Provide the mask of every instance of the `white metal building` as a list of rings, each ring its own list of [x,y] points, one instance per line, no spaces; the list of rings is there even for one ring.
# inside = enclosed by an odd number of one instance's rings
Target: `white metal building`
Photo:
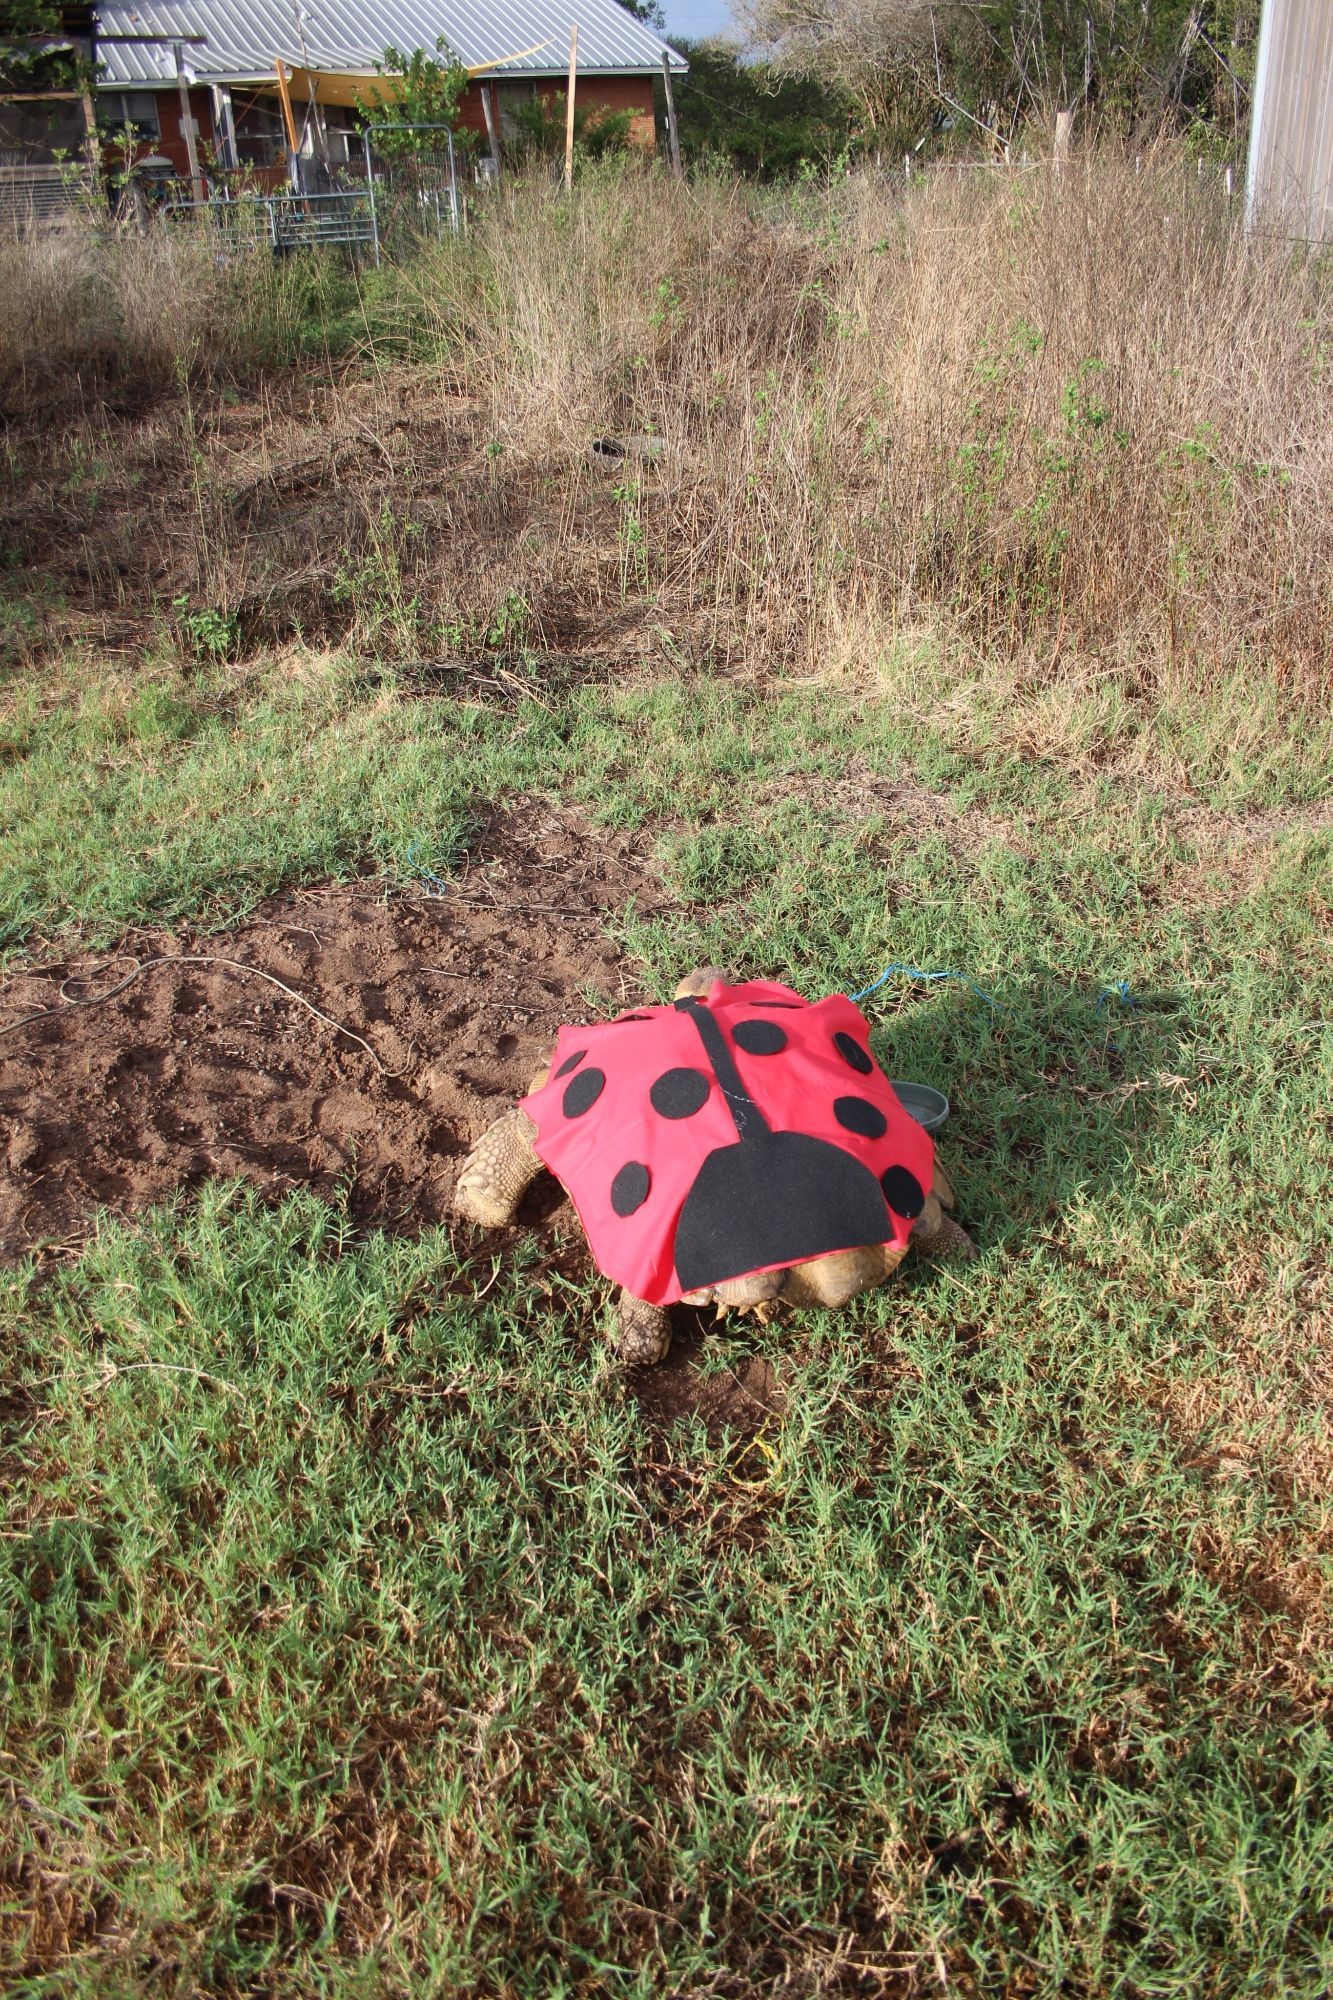
[[[1315,242],[1333,241],[1333,0],[1264,0],[1252,103],[1246,213],[1251,226],[1272,226]]]

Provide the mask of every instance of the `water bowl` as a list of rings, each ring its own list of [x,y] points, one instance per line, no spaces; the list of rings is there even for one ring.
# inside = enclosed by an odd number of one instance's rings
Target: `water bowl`
[[[949,1115],[950,1106],[947,1097],[937,1090],[919,1083],[893,1080],[892,1087],[906,1111],[929,1133],[934,1134],[944,1125]]]

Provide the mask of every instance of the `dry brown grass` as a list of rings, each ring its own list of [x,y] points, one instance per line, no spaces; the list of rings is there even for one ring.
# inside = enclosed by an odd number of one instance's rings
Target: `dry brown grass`
[[[469,241],[431,249],[341,307],[342,362],[309,395],[289,377],[240,420],[202,393],[102,442],[110,467],[100,519],[119,518],[122,544],[103,565],[62,501],[96,600],[186,597],[236,620],[243,647],[294,633],[423,657],[484,639],[499,606],[520,604],[528,637],[548,645],[673,643],[755,669],[917,673],[922,633],[944,638],[1001,661],[1032,733],[1097,737],[1127,702],[1142,715],[1204,687],[1253,690],[1264,717],[1325,704],[1330,676],[1333,299],[1325,271],[1290,245],[1243,239],[1234,213],[1168,154],[1136,166],[1103,153],[1058,178],[1044,170],[939,176],[909,188],[869,176],[763,205],[751,192],[636,173],[588,179],[572,207],[546,185],[514,183],[482,209]],[[52,240],[0,250],[0,384],[15,413],[72,380],[147,384],[220,375],[294,351],[327,335],[340,278],[242,260],[217,266],[191,244]],[[40,564],[41,493],[21,475],[60,456],[50,438],[20,462],[11,544]],[[659,464],[594,468],[589,440],[641,432],[666,441]],[[107,506],[122,471],[141,498]]]
[[[161,236],[105,241],[88,228],[69,226],[36,236],[0,238],[0,406],[15,414],[33,414],[57,394],[63,401],[83,388],[94,393],[117,372],[156,388],[171,380],[178,356],[187,357],[207,327],[215,287],[211,268],[192,245]]]
[[[46,418],[53,412],[77,422],[76,412],[104,402],[132,408],[191,377],[242,376],[295,359],[309,310],[327,296],[327,271],[306,259],[276,263],[262,255],[226,254],[205,234],[157,228],[145,234],[74,224],[25,237],[0,232],[0,419]]]
[[[494,441],[544,468],[574,464],[589,436],[607,430],[660,432],[669,445],[664,472],[641,500],[654,581],[718,608],[718,626],[746,649],[821,665],[855,633],[874,640],[945,612],[972,637],[1054,666],[1068,650],[1108,657],[1123,678],[1254,661],[1311,696],[1327,688],[1333,417],[1325,364],[1333,318],[1326,276],[1288,245],[1244,240],[1218,197],[1165,155],[1144,167],[1103,154],[1059,179],[1044,171],[937,178],[909,190],[869,176],[765,220],[736,195],[651,181],[610,184],[569,214],[540,189],[517,188],[484,216],[473,260],[416,267],[417,306],[466,351],[465,377],[485,398]]]

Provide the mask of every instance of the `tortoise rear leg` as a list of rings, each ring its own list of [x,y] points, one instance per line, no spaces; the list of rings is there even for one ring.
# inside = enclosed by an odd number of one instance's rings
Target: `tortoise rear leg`
[[[669,1314],[665,1308],[641,1299],[622,1289],[618,1305],[620,1331],[617,1347],[618,1358],[628,1366],[652,1366],[665,1359],[671,1344],[671,1326]]]
[[[928,1257],[955,1257],[971,1261],[978,1253],[970,1235],[945,1211],[954,1204],[953,1190],[942,1170],[937,1167],[931,1193],[927,1197],[922,1212],[912,1225],[910,1242],[913,1249]]]
[[[461,1169],[454,1189],[453,1206],[458,1212],[487,1228],[500,1227],[512,1221],[521,1199],[543,1165],[534,1148],[535,1124],[519,1106],[513,1108],[488,1128],[470,1152]]]

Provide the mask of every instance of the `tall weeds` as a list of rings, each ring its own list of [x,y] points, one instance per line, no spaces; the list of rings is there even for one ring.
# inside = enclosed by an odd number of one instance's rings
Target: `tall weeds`
[[[1039,683],[1075,663],[1139,704],[1252,672],[1278,702],[1320,706],[1333,690],[1329,641],[1333,563],[1333,284],[1328,267],[1291,244],[1243,237],[1235,209],[1167,152],[1142,163],[1103,152],[1066,169],[936,174],[907,186],[872,174],[777,196],[709,180],[675,183],[651,171],[589,172],[570,202],[547,183],[514,181],[480,207],[470,234],[360,282],[318,260],[214,259],[198,242],[49,239],[0,247],[0,396],[16,414],[73,376],[164,381],[287,364],[355,319],[362,377],[334,490],[274,518],[267,543],[250,530],[228,553],[210,529],[210,562],[235,568],[228,604],[264,597],[255,639],[272,633],[273,576],[303,568],[302,630],[379,648],[385,621],[358,619],[348,547],[363,567],[387,521],[396,534],[394,648],[426,650],[487,627],[496,603],[522,600],[531,631],[568,644],[578,602],[615,604],[621,627],[665,628],[735,664],[815,670],[887,656],[901,635],[927,629],[1011,662]],[[609,473],[589,461],[590,440],[647,433],[663,439],[661,454]],[[173,532],[173,588],[203,592]],[[366,388],[378,382],[387,428],[377,434]],[[225,528],[227,464],[212,468]],[[405,355],[417,364],[395,385],[391,362]],[[325,422],[339,428],[336,381]]]
[[[27,236],[0,233],[0,415],[21,418],[106,394],[143,399],[190,375],[250,376],[260,369],[289,366],[300,358],[311,332],[352,287],[346,273],[326,259],[283,259],[225,250],[204,231],[118,235],[70,226]]]
[[[1129,675],[1165,664],[1189,675],[1253,659],[1306,698],[1328,691],[1333,529],[1333,291],[1327,270],[1288,244],[1243,239],[1235,212],[1167,155],[1145,164],[1101,154],[1058,176],[1046,171],[936,176],[907,188],[867,175],[764,216],[733,191],[652,180],[604,182],[570,208],[542,187],[515,187],[485,214],[470,249],[416,266],[413,302],[487,404],[494,437],[531,466],[574,468],[589,437],[607,430],[660,433],[668,448],[643,502],[651,567],[660,587],[718,608],[727,639],[747,653],[818,664],[830,647],[943,616],[981,644],[1020,648],[1039,663],[1076,648]]]

